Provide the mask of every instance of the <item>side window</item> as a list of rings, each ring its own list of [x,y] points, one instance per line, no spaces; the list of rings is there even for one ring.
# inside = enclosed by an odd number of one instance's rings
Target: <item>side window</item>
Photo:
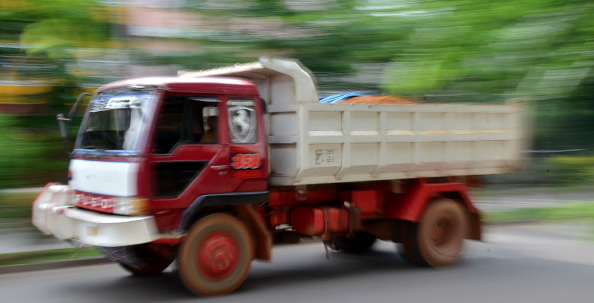
[[[184,103],[182,98],[174,97],[167,97],[167,98],[161,108],[157,121],[155,136],[154,154],[169,154],[181,139],[183,115]]]
[[[197,131],[193,133],[194,139],[191,143],[195,142],[201,144],[215,144],[219,141],[217,140],[218,112],[218,108],[216,104],[208,106],[202,106],[198,107],[196,112],[201,115],[195,117],[193,124]],[[204,103],[199,105],[205,105]]]
[[[168,96],[165,100],[158,117],[156,127],[155,138],[154,153],[159,154],[168,154],[172,152],[178,144],[214,144],[218,142],[217,137],[218,105],[216,98],[208,97]]]
[[[252,99],[244,99],[234,98],[227,101],[228,115],[228,121],[230,132],[230,139],[231,143],[240,144],[252,144],[257,142],[257,120],[255,106],[255,101]]]

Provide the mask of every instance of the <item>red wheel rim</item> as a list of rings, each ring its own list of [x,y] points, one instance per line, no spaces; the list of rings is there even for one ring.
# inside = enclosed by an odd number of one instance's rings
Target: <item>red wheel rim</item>
[[[207,236],[199,245],[196,261],[198,265],[197,267],[204,276],[213,280],[219,280],[225,278],[231,274],[236,267],[239,259],[239,250],[236,240],[229,234],[222,232],[216,232]]]
[[[441,250],[446,253],[452,240],[455,236],[457,231],[457,225],[454,216],[448,214],[441,216],[435,220],[433,227],[431,230],[431,242],[433,246]]]

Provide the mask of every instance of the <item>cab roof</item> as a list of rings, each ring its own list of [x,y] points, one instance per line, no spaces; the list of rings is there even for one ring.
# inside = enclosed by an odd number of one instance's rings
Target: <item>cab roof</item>
[[[97,90],[98,92],[117,88],[149,88],[153,87],[157,89],[175,92],[217,94],[252,95],[258,95],[257,87],[251,82],[238,78],[216,77],[199,77],[193,78],[183,77],[145,77],[143,78],[136,78],[117,81],[102,86]]]

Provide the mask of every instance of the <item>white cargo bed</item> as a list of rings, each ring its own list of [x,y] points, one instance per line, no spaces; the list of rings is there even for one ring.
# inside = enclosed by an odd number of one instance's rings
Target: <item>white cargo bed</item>
[[[270,164],[270,185],[294,185],[447,176],[481,175],[506,173],[519,169],[524,159],[522,150],[526,148],[527,137],[524,122],[524,107],[517,103],[501,105],[421,104],[392,104],[384,105],[362,104],[320,104],[311,74],[296,61],[284,59],[261,58],[258,62],[196,72],[180,72],[181,77],[220,76],[247,78],[257,85],[261,95],[267,104],[267,124]]]

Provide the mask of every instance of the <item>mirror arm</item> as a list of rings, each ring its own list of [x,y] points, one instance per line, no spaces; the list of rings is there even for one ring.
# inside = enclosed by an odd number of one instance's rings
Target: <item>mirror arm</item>
[[[78,97],[75,103],[71,109],[68,115],[68,120],[70,121],[72,120],[74,115],[78,109],[79,106],[82,101],[86,96],[90,96],[91,94],[86,92],[82,92]]]

